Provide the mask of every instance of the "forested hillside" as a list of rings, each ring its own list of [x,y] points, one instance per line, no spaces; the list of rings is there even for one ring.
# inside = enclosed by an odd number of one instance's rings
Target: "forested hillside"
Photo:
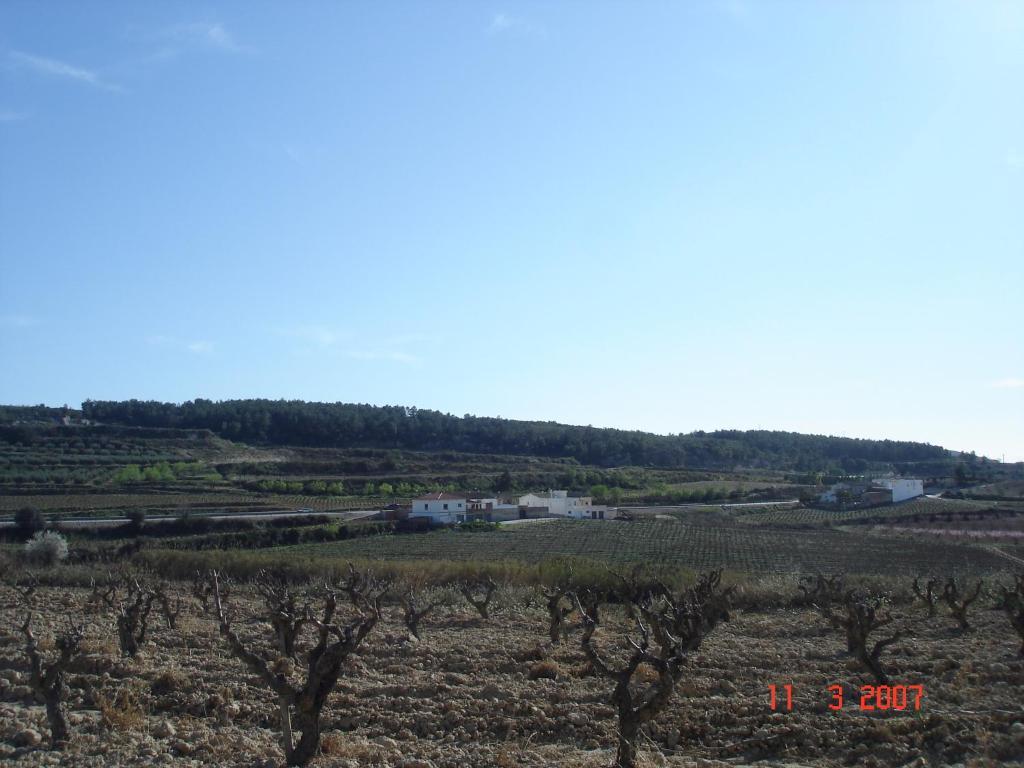
[[[85,417],[99,422],[141,427],[206,428],[225,438],[257,444],[327,447],[377,447],[416,450],[449,450],[572,458],[589,465],[721,468],[762,467],[790,470],[859,472],[887,468],[904,469],[939,475],[953,466],[947,451],[940,447],[921,443],[819,436],[773,431],[716,431],[664,436],[637,431],[469,416],[462,417],[412,407],[293,401],[251,400],[212,401],[199,399],[181,405],[149,401],[86,401],[81,408]]]

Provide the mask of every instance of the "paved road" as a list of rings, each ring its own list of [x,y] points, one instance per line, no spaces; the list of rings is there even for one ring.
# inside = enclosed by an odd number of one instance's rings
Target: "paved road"
[[[255,513],[190,514],[193,519],[229,520],[253,520],[284,519],[296,517],[323,516],[331,519],[354,520],[363,519],[378,514],[380,510],[354,510],[339,512],[327,512],[282,510]],[[95,527],[111,527],[128,523],[128,518],[59,518],[55,521],[68,528]],[[181,514],[174,515],[147,515],[146,522],[150,523],[180,519]],[[0,521],[0,527],[9,527],[14,525],[13,521]]]

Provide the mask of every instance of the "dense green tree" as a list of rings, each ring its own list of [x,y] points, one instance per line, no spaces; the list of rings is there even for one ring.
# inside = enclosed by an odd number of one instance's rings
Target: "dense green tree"
[[[128,511],[126,516],[129,522],[128,523],[130,531],[133,535],[138,535],[143,530],[146,518],[146,512],[142,509],[133,509]]]
[[[500,493],[504,493],[512,490],[513,486],[513,479],[511,474],[508,469],[505,469],[493,484],[493,490]]]
[[[147,482],[166,482],[175,480],[175,476],[170,466],[167,462],[161,462],[147,467],[142,471],[142,478]]]
[[[966,466],[962,461],[956,464],[954,472],[954,479],[957,486],[963,486],[969,483],[970,476]]]
[[[143,478],[143,472],[139,465],[131,464],[120,469],[114,474],[113,481],[119,484],[130,484],[142,482]]]
[[[26,506],[17,510],[14,517],[15,526],[21,536],[25,538],[30,538],[31,536],[45,527],[45,520],[41,512],[37,508]]]

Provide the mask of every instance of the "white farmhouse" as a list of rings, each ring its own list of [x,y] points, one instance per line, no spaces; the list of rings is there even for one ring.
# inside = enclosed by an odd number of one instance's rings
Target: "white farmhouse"
[[[433,493],[413,499],[409,517],[426,517],[437,523],[452,523],[465,521],[468,508],[468,497],[445,493]]]
[[[519,506],[521,510],[545,510],[548,515],[582,519],[604,519],[607,507],[593,505],[592,496],[571,495],[565,490],[551,490],[547,495],[529,494],[520,497]]]
[[[830,504],[836,504],[843,500],[863,505],[871,505],[895,503],[923,495],[923,483],[922,479],[886,477],[873,479],[870,483],[858,480],[838,482],[819,496],[819,502]]]
[[[895,503],[924,495],[922,479],[902,478],[880,478],[873,481],[874,485],[883,488],[889,489],[892,493],[892,502]]]

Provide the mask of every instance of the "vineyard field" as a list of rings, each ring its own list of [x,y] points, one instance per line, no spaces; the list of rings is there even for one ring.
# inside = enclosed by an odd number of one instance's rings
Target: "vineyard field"
[[[935,519],[961,518],[972,515],[995,513],[1010,515],[1024,513],[1024,507],[1017,504],[944,499],[925,498],[904,502],[896,505],[846,510],[835,510],[811,508],[800,508],[761,510],[743,513],[737,516],[738,521],[753,525],[814,525],[823,524],[840,525],[849,523],[878,522],[916,520],[926,522]]]
[[[839,572],[906,576],[927,572],[941,562],[949,569],[977,573],[1006,571],[1009,561],[992,551],[967,545],[902,539],[837,530],[795,530],[775,531],[755,527],[701,526],[658,520],[633,522],[555,521],[520,525],[494,531],[467,533],[442,531],[423,534],[381,536],[285,548],[313,557],[344,557],[382,559],[516,560],[533,563],[555,556],[573,556],[618,563],[655,562],[691,568],[697,570],[721,566],[733,571],[754,573]]]
[[[891,608],[901,640],[883,657],[896,683],[924,685],[921,708],[863,711],[858,687],[873,680],[843,652],[845,639],[809,608],[736,609],[689,658],[671,703],[644,728],[640,766],[674,768],[749,766],[845,768],[1021,765],[1020,696],[1024,668],[1011,627],[1001,612],[978,610],[972,616],[976,631],[952,634],[948,617],[925,618],[919,608],[901,600]],[[421,625],[422,639],[410,643],[399,606],[389,603],[376,627],[346,666],[323,711],[323,755],[315,757],[310,768],[595,768],[612,765],[618,734],[616,708],[609,702],[610,682],[589,669],[574,617],[563,643],[546,645],[548,612],[534,591],[511,585],[498,590],[489,620],[482,620],[457,596],[443,598]],[[284,764],[277,698],[232,656],[212,617],[203,614],[185,582],[171,582],[171,595],[185,606],[175,629],[152,621],[143,651],[134,658],[122,658],[116,642],[115,618],[90,606],[90,590],[79,585],[43,586],[36,591],[35,633],[49,646],[70,620],[85,625],[87,650],[65,677],[73,737],[61,752],[15,746],[28,729],[47,738],[45,716],[25,685],[28,668],[16,630],[10,632],[0,662],[5,682],[0,705],[0,764],[29,768],[64,765],[79,768],[177,767],[275,768]],[[273,648],[262,599],[250,585],[233,586],[230,604],[246,646],[262,656]],[[620,606],[604,605],[599,639],[617,662],[632,622]],[[16,628],[25,620],[13,588],[0,584],[0,623]],[[793,711],[771,711],[767,686],[783,682],[793,690]],[[830,710],[832,684],[845,691],[845,706]],[[298,670],[314,636],[301,636]],[[637,675],[637,687],[651,679]]]

